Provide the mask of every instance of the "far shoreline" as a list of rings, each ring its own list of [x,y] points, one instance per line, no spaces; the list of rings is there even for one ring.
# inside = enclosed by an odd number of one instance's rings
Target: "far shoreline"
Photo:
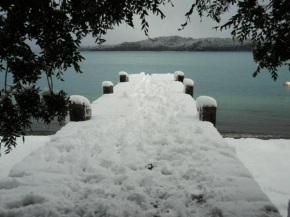
[[[215,37],[201,38],[196,38],[176,36],[162,36],[151,39],[147,38],[146,40],[137,41],[133,42],[125,42],[117,44],[107,45],[106,44],[89,46],[81,46],[78,51],[152,51],[182,51],[195,52],[206,51],[213,52],[217,51],[226,52],[228,51],[241,52],[241,51],[252,52],[253,48],[252,46],[252,42],[248,40],[242,42],[236,41],[232,38],[219,38]]]
[[[225,52],[242,53],[246,52],[247,53],[252,53],[252,51],[238,50],[197,50],[193,51],[183,50],[84,50],[80,49],[77,51],[82,52],[186,52],[190,53],[195,52],[221,52],[221,53]]]

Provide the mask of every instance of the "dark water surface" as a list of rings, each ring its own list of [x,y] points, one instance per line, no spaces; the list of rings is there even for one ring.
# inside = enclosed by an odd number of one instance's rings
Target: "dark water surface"
[[[278,80],[274,82],[271,77],[268,71],[262,71],[255,80],[251,74],[256,68],[256,64],[253,62],[252,53],[248,52],[81,52],[86,59],[81,65],[83,74],[77,74],[72,70],[68,71],[64,77],[66,82],[55,82],[55,89],[64,89],[70,96],[75,94],[85,96],[92,102],[102,95],[101,82],[107,80],[111,81],[116,85],[118,82],[118,71],[125,71],[130,74],[144,72],[148,74],[157,73],[173,73],[178,70],[183,71],[186,77],[195,81],[194,98],[203,95],[207,95],[216,99],[218,104],[217,119],[217,129],[222,132],[253,134],[270,134],[276,136],[290,136],[290,88],[283,86],[283,82],[290,81],[290,73],[286,67],[280,68]],[[58,124],[52,124],[49,128],[45,128],[41,125],[35,125],[33,130],[50,130],[54,131],[58,128]],[[47,86],[44,79],[38,85],[42,88]]]

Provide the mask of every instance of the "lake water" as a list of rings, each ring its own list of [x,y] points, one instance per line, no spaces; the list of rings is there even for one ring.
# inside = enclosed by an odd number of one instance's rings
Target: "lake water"
[[[274,82],[268,71],[263,71],[255,78],[252,77],[252,72],[256,69],[256,65],[253,61],[252,57],[252,53],[248,52],[81,52],[86,60],[81,63],[83,74],[77,74],[72,70],[67,71],[65,77],[65,82],[55,82],[55,89],[64,89],[70,96],[75,94],[85,96],[92,102],[102,95],[102,89],[101,85],[102,81],[108,80],[116,84],[118,83],[118,71],[125,71],[131,74],[143,72],[148,74],[157,73],[173,73],[178,70],[183,71],[186,77],[195,81],[194,96],[195,100],[198,96],[205,95],[210,96],[216,99],[218,104],[217,117],[217,129],[221,132],[255,134],[268,134],[275,135],[290,136],[290,88],[283,86],[283,82],[290,81],[290,73],[287,67],[280,68],[278,80]],[[46,81],[43,80],[38,83],[41,88],[46,87]],[[51,130],[55,129],[54,123],[50,128]]]

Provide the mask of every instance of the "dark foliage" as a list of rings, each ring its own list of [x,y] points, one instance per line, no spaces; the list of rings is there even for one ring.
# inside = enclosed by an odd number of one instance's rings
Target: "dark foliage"
[[[160,5],[170,2],[170,0],[144,0],[140,1],[124,0],[104,0],[100,1],[92,0],[86,0],[82,1],[74,0],[0,0],[0,73],[4,73],[4,88],[0,93],[0,138],[1,136],[0,147],[4,144],[6,148],[6,154],[10,152],[13,146],[16,147],[16,138],[25,134],[25,131],[30,129],[31,122],[31,118],[48,123],[56,118],[61,123],[63,123],[67,114],[69,101],[67,96],[63,91],[55,92],[53,88],[53,79],[58,79],[63,80],[62,75],[69,67],[73,67],[75,71],[81,73],[79,64],[83,59],[78,50],[82,38],[91,33],[96,39],[96,43],[101,43],[105,41],[101,37],[110,29],[124,22],[129,26],[134,27],[133,20],[133,16],[136,15],[140,17],[142,24],[142,29],[147,37],[149,24],[146,20],[149,11],[163,19],[165,17],[159,8]],[[50,93],[43,96],[39,94],[40,90],[33,85],[43,76],[46,76]],[[28,40],[33,40],[39,46],[42,51],[39,55],[36,55],[27,44]],[[12,75],[14,85],[7,85],[7,75]]]
[[[207,16],[219,23],[221,20],[221,15],[227,12],[230,8],[232,6],[236,5],[238,9],[236,14],[232,17],[224,24],[214,28],[222,30],[233,27],[231,34],[235,40],[236,39],[242,42],[250,38],[253,45],[253,53],[254,61],[258,64],[257,68],[253,74],[255,78],[261,69],[266,69],[270,72],[273,79],[276,80],[278,76],[277,72],[277,68],[283,65],[288,65],[290,71],[290,63],[288,62],[290,58],[290,0],[271,0],[267,1],[261,0],[244,0],[240,1],[236,0],[216,0],[212,1],[208,0],[197,0],[186,14],[187,20],[182,26],[180,30],[186,26],[190,20],[195,8],[200,16],[200,17]]]

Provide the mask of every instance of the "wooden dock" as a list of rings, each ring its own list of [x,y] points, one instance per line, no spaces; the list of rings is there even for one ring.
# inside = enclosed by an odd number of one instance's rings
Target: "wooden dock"
[[[14,212],[18,215],[37,216],[41,213],[45,216],[148,216],[157,217],[161,216],[230,217],[272,217],[280,216],[277,210],[260,188],[252,176],[237,157],[234,150],[229,146],[216,129],[212,123],[205,121],[200,121],[195,101],[190,94],[184,94],[184,83],[174,80],[173,74],[167,74],[147,75],[143,73],[129,76],[128,82],[123,82],[115,85],[111,94],[105,94],[91,104],[91,120],[76,122],[70,122],[52,137],[50,142],[43,148],[38,150],[14,167],[5,181],[9,189],[0,188],[0,214],[12,215]]]

